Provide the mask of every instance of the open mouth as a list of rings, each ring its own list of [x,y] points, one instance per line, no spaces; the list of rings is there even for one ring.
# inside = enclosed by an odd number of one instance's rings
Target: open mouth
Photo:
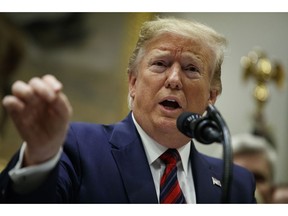
[[[167,109],[173,110],[181,108],[181,107],[177,101],[173,100],[165,100],[159,103]]]

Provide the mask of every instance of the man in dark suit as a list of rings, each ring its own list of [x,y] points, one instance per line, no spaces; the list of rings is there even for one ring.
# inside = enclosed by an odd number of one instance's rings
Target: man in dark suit
[[[221,79],[221,69],[226,41],[224,37],[210,28],[199,23],[183,20],[159,19],[144,23],[135,49],[130,59],[128,68],[129,80],[129,104],[131,111],[123,121],[112,125],[78,123],[68,123],[72,110],[68,100],[61,90],[62,84],[53,76],[47,75],[42,78],[33,78],[27,83],[18,80],[12,87],[12,95],[4,97],[3,102],[24,141],[20,150],[12,159],[0,176],[1,202],[36,203],[64,202],[73,203],[168,203],[180,202],[189,203],[220,203],[222,192],[221,180],[223,164],[221,160],[209,157],[197,152],[191,139],[180,132],[176,126],[176,120],[181,113],[187,111],[203,114],[209,104],[214,104],[222,90]],[[234,165],[233,180],[231,186],[229,203],[254,203],[255,182],[251,174],[244,169]],[[166,164],[165,159],[172,157],[174,161]],[[173,189],[166,190],[172,181]],[[166,152],[174,152],[167,157]]]

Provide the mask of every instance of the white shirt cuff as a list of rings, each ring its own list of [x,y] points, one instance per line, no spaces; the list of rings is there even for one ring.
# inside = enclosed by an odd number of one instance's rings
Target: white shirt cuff
[[[57,164],[60,159],[61,154],[63,150],[62,151],[62,147],[60,148],[58,152],[54,157],[47,161],[41,164],[25,167],[22,168],[23,159],[25,150],[27,145],[25,141],[21,147],[19,155],[19,159],[17,163],[14,168],[9,171],[9,175],[13,182],[13,188],[15,192],[22,193],[26,193],[30,192],[38,187],[45,179],[49,173]]]

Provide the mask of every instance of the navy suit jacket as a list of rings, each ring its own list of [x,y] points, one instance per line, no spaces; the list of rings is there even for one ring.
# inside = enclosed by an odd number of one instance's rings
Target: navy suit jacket
[[[53,203],[57,202],[78,203],[158,203],[154,183],[150,169],[140,137],[134,124],[130,113],[127,118],[120,122],[112,125],[106,125],[83,123],[72,123],[70,127],[60,160],[56,167],[52,170],[48,177],[42,185],[30,193],[21,195],[13,192],[11,185],[11,179],[9,178],[8,171],[15,166],[19,156],[19,152],[15,155],[0,176],[0,202],[11,203]],[[212,182],[212,177],[222,179],[223,164],[222,160],[206,156],[198,152],[192,141],[190,159],[192,166],[194,183],[195,185],[197,203],[221,203],[222,188]],[[254,196],[255,184],[252,174],[243,168],[234,165],[233,179],[230,192],[230,203],[256,203]]]

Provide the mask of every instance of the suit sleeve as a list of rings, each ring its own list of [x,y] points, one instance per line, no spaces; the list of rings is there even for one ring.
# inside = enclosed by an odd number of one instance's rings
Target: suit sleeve
[[[64,150],[61,154],[60,160],[56,164],[49,172],[45,174],[46,178],[42,182],[42,183],[31,190],[27,192],[23,193],[23,191],[20,193],[14,190],[13,182],[9,174],[9,173],[16,165],[19,159],[20,152],[18,152],[13,156],[11,160],[7,166],[0,175],[0,203],[72,203],[77,202],[77,196],[79,188],[79,174],[74,166],[79,167],[77,164],[71,162],[70,158],[72,157],[74,161],[79,161],[78,154],[76,148],[71,145],[66,146],[66,142],[63,148]],[[73,136],[71,137],[69,143],[73,142]]]

